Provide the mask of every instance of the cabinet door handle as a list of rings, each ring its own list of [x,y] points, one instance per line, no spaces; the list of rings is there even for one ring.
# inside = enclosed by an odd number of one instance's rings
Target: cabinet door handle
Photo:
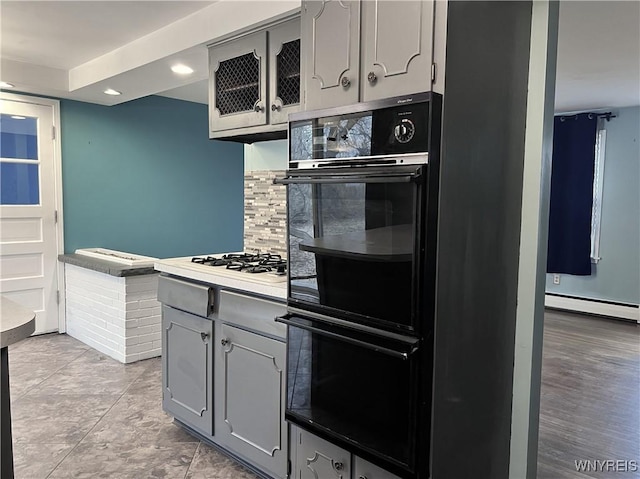
[[[202,332],[200,333],[202,341],[206,341],[209,337],[209,334],[205,332]]]
[[[271,111],[279,111],[281,110],[281,106],[274,104],[272,104],[271,107]]]
[[[334,469],[339,472],[340,470],[341,472],[344,468],[344,464],[341,462],[337,462],[335,463],[334,464]]]
[[[265,111],[264,107],[263,107],[258,104],[256,104],[254,108],[255,112],[260,113]]]
[[[376,74],[372,71],[368,74],[367,78],[370,84],[374,84],[377,80],[377,78]]]
[[[224,346],[228,345],[229,344],[229,340],[225,338],[221,339],[221,345]]]
[[[347,77],[342,77],[341,82],[342,87],[343,87],[346,89],[350,86],[351,82],[349,78]]]

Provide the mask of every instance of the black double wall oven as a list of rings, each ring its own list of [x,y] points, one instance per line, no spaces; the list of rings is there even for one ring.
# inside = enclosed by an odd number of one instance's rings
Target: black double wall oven
[[[286,414],[287,420],[356,454],[400,476],[410,478],[428,477],[431,400],[435,244],[441,99],[437,94],[425,93],[337,109],[291,114],[289,126],[290,164],[285,178],[275,181],[287,185],[288,211],[288,314],[278,320],[288,325],[287,397]]]

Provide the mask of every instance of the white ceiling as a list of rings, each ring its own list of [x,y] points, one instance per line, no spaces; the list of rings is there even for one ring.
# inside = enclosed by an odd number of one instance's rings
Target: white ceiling
[[[561,1],[560,8],[558,43],[556,96],[556,111],[558,112],[640,105],[640,2],[636,1]]]
[[[300,9],[300,0],[140,1],[18,1],[0,0],[0,79],[16,84],[16,90],[111,105],[154,94],[207,104],[207,44],[241,30],[247,30],[275,18],[289,15]],[[612,108],[640,104],[640,1],[581,1],[563,0],[560,5],[556,99],[556,110],[565,112],[586,109]],[[196,71],[190,76],[180,76],[170,72],[170,66],[179,62],[186,63]],[[110,97],[102,93],[108,87],[124,92],[120,97]]]
[[[208,59],[206,45],[241,31],[246,31],[273,20],[289,16],[300,11],[300,0],[268,0],[168,1],[22,1],[0,0],[0,80],[16,85],[14,90],[109,105],[113,105],[145,96],[167,92],[167,96],[207,103],[206,89],[202,85],[208,75]],[[181,76],[171,72],[170,66],[183,62],[195,70],[190,76]],[[108,87],[122,92],[121,96],[107,96],[103,92]]]

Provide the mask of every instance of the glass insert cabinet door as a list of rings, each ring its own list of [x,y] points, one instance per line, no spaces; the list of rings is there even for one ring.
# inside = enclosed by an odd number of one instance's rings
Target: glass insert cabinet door
[[[371,175],[357,168],[358,178],[344,178],[344,171],[318,173],[313,177],[288,177],[289,249],[289,296],[292,303],[317,312],[393,330],[413,330],[416,314],[416,293],[420,287],[417,256],[421,240],[420,199],[423,181],[422,167],[401,167],[378,168],[382,173]]]
[[[290,113],[296,112],[301,109],[300,58],[300,20],[292,20],[271,28],[268,33],[269,49],[269,124],[286,124]]]
[[[40,201],[40,177],[39,173],[40,165],[38,153],[37,118],[5,114],[0,114],[0,205],[38,205]]]
[[[266,110],[267,86],[267,32],[261,31],[222,45],[209,48],[210,82],[210,112],[212,127],[217,130],[221,130],[266,125],[268,117]]]

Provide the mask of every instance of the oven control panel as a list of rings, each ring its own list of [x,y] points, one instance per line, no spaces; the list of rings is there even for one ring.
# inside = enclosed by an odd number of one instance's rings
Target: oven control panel
[[[429,124],[429,102],[405,104],[398,106],[375,110],[372,116],[372,142],[371,147],[372,155],[392,155],[428,152]]]
[[[368,161],[377,161],[381,158],[409,155],[428,157],[431,139],[440,134],[431,129],[439,129],[440,122],[441,96],[431,92],[416,94],[331,109],[297,113],[290,116],[289,131],[290,168],[309,168],[338,163],[348,167],[350,163]]]

